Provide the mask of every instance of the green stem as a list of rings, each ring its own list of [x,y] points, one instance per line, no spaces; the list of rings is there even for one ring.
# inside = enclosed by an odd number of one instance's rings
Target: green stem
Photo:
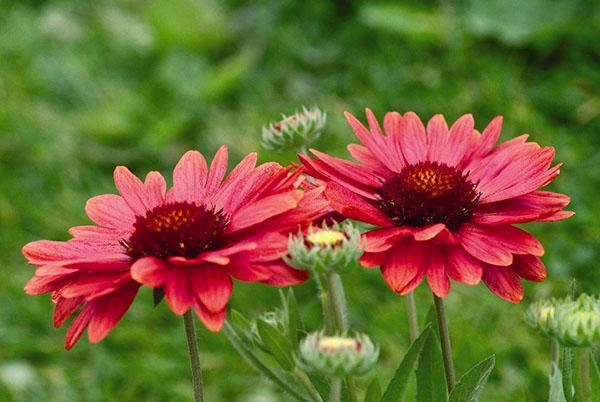
[[[293,372],[296,377],[305,388],[312,401],[317,402],[323,402],[321,396],[312,383],[310,379],[306,373],[297,367],[295,367]]]
[[[329,398],[329,402],[339,402],[341,401],[342,379],[338,377],[332,379],[330,387]]]
[[[453,364],[450,338],[444,304],[442,299],[434,295],[433,295],[439,329],[440,339],[441,346],[445,370],[448,389],[449,393],[454,386],[456,381],[455,378],[455,373]]]
[[[183,316],[186,337],[190,361],[192,376],[194,400],[196,402],[204,402],[203,393],[202,372],[200,364],[200,361],[193,316],[190,308]]]
[[[339,276],[336,272],[329,272],[327,275],[327,280],[329,300],[334,317],[334,321],[336,326],[336,330],[341,334],[345,333],[348,330],[346,318],[346,306],[343,285]]]
[[[582,402],[592,402],[592,390],[590,374],[590,362],[591,354],[590,352],[591,348],[584,348],[581,350],[580,361],[580,378],[582,391],[581,398]]]
[[[573,402],[573,371],[572,367],[573,361],[573,352],[572,348],[564,347],[562,355],[562,370],[563,380],[563,388],[564,392],[567,402]]]
[[[342,281],[339,275],[335,272],[329,272],[326,276],[329,299],[337,332],[343,335],[348,330],[345,295]],[[345,376],[350,402],[354,402],[358,401],[357,391],[355,382],[351,376]]]
[[[551,341],[551,356],[552,362],[556,364],[557,367],[561,367],[559,366],[560,352],[560,347],[558,342],[556,338],[552,338]]]
[[[416,306],[414,295],[414,292],[410,292],[410,293],[406,295],[406,307],[408,315],[409,328],[410,340],[412,342],[418,337],[419,333]]]
[[[334,333],[334,324],[332,319],[333,314],[331,310],[331,306],[329,294],[327,287],[324,283],[320,273],[315,272],[314,277],[318,287],[320,295],[321,301],[323,320],[323,325],[325,334],[330,335]]]

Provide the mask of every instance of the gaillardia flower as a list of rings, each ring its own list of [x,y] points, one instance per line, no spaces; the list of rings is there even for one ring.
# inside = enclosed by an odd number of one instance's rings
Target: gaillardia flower
[[[450,288],[450,279],[472,285],[483,280],[492,292],[511,302],[519,302],[523,296],[522,278],[533,281],[542,281],[547,275],[540,257],[545,250],[535,236],[513,225],[532,221],[545,222],[561,220],[571,216],[572,212],[562,210],[570,201],[566,195],[540,190],[559,174],[560,165],[551,166],[555,153],[553,148],[526,141],[529,136],[523,135],[496,146],[503,120],[498,116],[480,133],[475,129],[472,115],[461,116],[449,129],[442,115],[435,115],[425,127],[416,114],[391,112],[385,115],[382,130],[373,113],[367,109],[368,129],[349,113],[345,115],[363,145],[349,144],[348,151],[359,163],[333,157],[315,150],[311,151],[317,158],[300,155],[309,175],[327,182],[326,194],[333,208],[347,217],[378,226],[364,235],[366,241],[361,263],[367,267],[380,266],[383,277],[392,290],[402,295],[409,293],[426,277],[433,292],[439,297],[447,296]]]
[[[279,258],[287,252],[288,235],[323,215],[327,202],[318,187],[305,192],[298,189],[300,172],[270,162],[256,167],[256,153],[249,154],[227,175],[227,147],[221,147],[209,166],[200,152],[188,151],[174,168],[172,188],[167,191],[165,179],[157,172],[150,172],[143,183],[125,167],[117,167],[113,178],[120,195],[107,194],[94,197],[86,203],[86,212],[95,225],[74,227],[69,231],[73,238],[67,241],[38,241],[27,244],[22,250],[29,263],[38,267],[25,289],[28,294],[39,294],[51,292],[55,303],[54,323],[58,328],[75,310],[80,309],[67,332],[65,343],[67,348],[71,348],[87,327],[90,342],[97,342],[104,338],[122,317],[132,302],[140,285],[162,290],[171,310],[180,316],[192,307],[206,327],[214,332],[220,330],[226,317],[226,306],[232,292],[232,279],[282,286],[297,284],[306,279],[307,273],[288,266]]]

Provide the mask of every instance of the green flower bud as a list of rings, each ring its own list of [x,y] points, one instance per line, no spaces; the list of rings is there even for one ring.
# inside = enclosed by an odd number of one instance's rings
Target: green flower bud
[[[319,138],[326,122],[326,114],[316,107],[309,109],[303,107],[302,111],[289,116],[283,115],[283,119],[262,128],[262,144],[265,149],[279,151],[289,149],[296,149],[302,147],[307,147]]]
[[[367,373],[376,363],[379,353],[379,348],[375,346],[367,335],[362,334],[358,334],[354,337],[330,336],[325,336],[320,332],[316,332],[308,335],[302,342],[300,346],[298,362],[300,366],[310,371],[315,371],[329,377],[342,377],[348,375],[361,375]]]
[[[289,265],[301,270],[313,270],[320,273],[325,273],[333,271],[340,273],[350,268],[356,264],[363,251],[363,247],[361,243],[360,232],[349,221],[341,225],[337,223],[329,227],[325,224],[320,227],[310,227],[306,236],[300,232],[296,235],[290,235],[288,246],[289,257],[283,257]]]
[[[556,338],[562,345],[570,347],[585,347],[600,343],[600,298],[583,294],[575,300],[569,298],[544,300],[533,303],[528,309],[525,315],[526,322],[535,329],[547,336]]]
[[[549,300],[542,300],[532,303],[527,310],[525,314],[525,321],[534,329],[547,336],[552,336],[550,328],[550,320],[554,318],[556,299],[551,299]]]
[[[582,294],[575,300],[567,299],[556,305],[556,311],[553,319],[550,320],[550,327],[552,332],[562,345],[573,347],[589,347],[600,342],[600,301],[599,297]]]

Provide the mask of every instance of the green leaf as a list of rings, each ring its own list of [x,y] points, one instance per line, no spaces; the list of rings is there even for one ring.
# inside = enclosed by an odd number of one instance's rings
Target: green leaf
[[[296,385],[289,383],[282,374],[278,373],[275,368],[270,368],[266,362],[262,359],[241,339],[240,335],[229,322],[226,322],[223,329],[223,332],[229,341],[236,350],[250,365],[263,374],[276,385],[296,399],[303,402],[310,402],[310,400],[303,396],[304,392],[299,390]]]
[[[302,323],[300,315],[296,298],[292,288],[289,288],[287,299],[287,316],[288,336],[294,347],[294,348],[298,348],[298,332],[302,327]]]
[[[422,352],[425,342],[430,338],[432,338],[431,327],[427,326],[418,338],[413,342],[388,385],[381,399],[381,402],[396,402],[402,400],[412,373],[415,369],[418,360]]]
[[[256,323],[259,334],[264,345],[272,354],[275,359],[280,365],[283,368],[288,371],[293,369],[295,365],[293,354],[294,350],[291,342],[273,326],[263,319],[258,319]]]
[[[560,364],[561,371],[563,376],[563,389],[567,402],[573,402],[573,352],[572,348],[564,346],[562,349],[562,358]]]
[[[373,378],[368,387],[365,394],[364,402],[379,402],[381,399],[381,388],[377,379],[378,378]]]
[[[442,356],[438,340],[436,336],[432,334],[424,343],[416,373],[417,379],[417,402],[438,402],[447,401],[448,397],[447,392],[447,388]]]
[[[549,402],[567,402],[564,394],[563,385],[562,374],[559,368],[556,363],[552,363],[550,378],[550,387]]]
[[[452,391],[449,398],[450,402],[478,402],[481,391],[482,391],[495,364],[495,358],[493,355],[479,363],[473,367],[466,373],[462,376]]]

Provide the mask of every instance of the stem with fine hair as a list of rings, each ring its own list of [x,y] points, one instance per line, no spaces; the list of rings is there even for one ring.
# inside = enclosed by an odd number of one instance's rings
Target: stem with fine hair
[[[411,292],[406,295],[406,307],[408,315],[409,328],[410,340],[412,343],[418,336],[419,332],[417,316],[416,305],[415,301],[414,292]]]
[[[342,379],[338,377],[332,379],[329,396],[329,402],[339,402],[341,401]]]
[[[330,311],[332,311],[336,329],[341,334],[346,333],[348,329],[347,319],[345,294],[342,281],[338,273],[334,272],[328,272],[326,277],[329,301],[331,306]],[[350,375],[345,377],[350,402],[356,402],[358,399],[355,381]],[[331,386],[333,391],[334,383],[332,382]]]
[[[559,367],[560,357],[560,347],[558,342],[556,338],[553,337],[551,340],[551,356],[552,362],[556,364],[558,368]]]
[[[199,354],[193,316],[190,308],[183,316],[186,337],[190,361],[193,385],[194,402],[204,402],[203,394],[202,373],[200,363]]]
[[[453,364],[450,338],[446,314],[444,304],[442,299],[434,295],[433,295],[437,318],[439,330],[442,353],[443,358],[447,384],[448,388],[448,392],[450,392],[454,386],[456,381],[455,378],[455,373]]]
[[[564,392],[567,402],[573,402],[573,367],[572,369],[573,361],[573,352],[572,348],[568,347],[563,347],[562,356],[562,362],[561,369],[563,377],[563,388]]]
[[[582,402],[592,402],[592,387],[590,375],[590,370],[591,348],[587,347],[581,349],[580,360],[580,370],[581,392],[582,390],[581,399]]]

